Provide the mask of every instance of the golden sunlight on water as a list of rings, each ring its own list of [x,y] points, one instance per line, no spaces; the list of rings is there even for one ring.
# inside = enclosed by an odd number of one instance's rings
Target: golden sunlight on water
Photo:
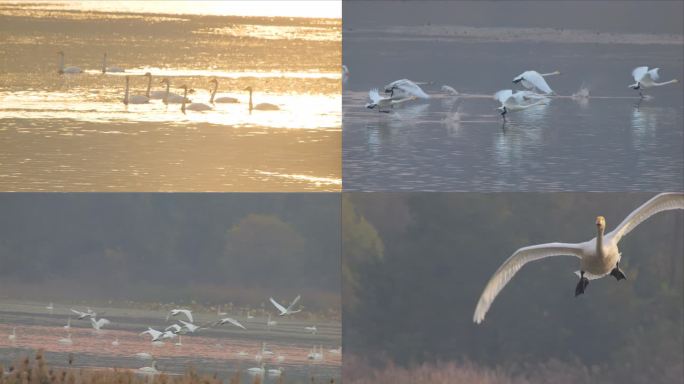
[[[265,17],[242,17],[251,13],[237,4],[216,2],[217,7],[185,12],[183,2],[174,3],[173,11],[165,12],[158,3],[100,2],[32,3],[0,2],[0,31],[5,42],[0,48],[2,77],[0,81],[0,138],[8,149],[0,153],[0,190],[128,191],[335,191],[341,187],[341,20],[328,18],[314,7],[301,18]],[[130,77],[130,95],[146,95],[148,86],[152,93],[164,93],[163,78],[169,79],[171,93],[183,94],[183,84],[194,91],[187,96],[194,102],[208,104],[207,111],[181,110],[181,104],[166,104],[155,98],[144,104],[124,105],[125,75]],[[209,103],[213,78],[220,84],[215,96],[236,98],[236,103]],[[253,104],[268,103],[278,106],[276,111],[250,110],[248,87],[253,88]],[[77,67],[76,74],[59,74],[61,51],[64,56],[64,67]],[[157,13],[173,13],[174,17],[160,17]],[[116,66],[124,72],[108,72]],[[327,7],[340,3],[324,2]]]

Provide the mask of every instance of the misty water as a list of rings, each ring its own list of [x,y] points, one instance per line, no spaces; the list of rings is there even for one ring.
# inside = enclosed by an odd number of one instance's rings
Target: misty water
[[[526,28],[472,28],[449,26],[357,26],[353,21],[362,11],[349,7],[345,20],[343,58],[351,73],[343,89],[343,177],[345,190],[382,191],[576,191],[682,190],[684,183],[681,170],[684,165],[683,102],[682,83],[645,90],[647,98],[642,101],[628,85],[634,83],[631,74],[633,68],[643,65],[660,68],[661,81],[682,77],[682,35],[625,34]],[[537,70],[542,73],[558,70],[563,74],[545,78],[557,95],[545,105],[509,113],[505,123],[496,109],[500,104],[491,97],[499,89],[522,89],[511,80],[525,70]],[[403,78],[423,83],[422,88],[433,98],[404,103],[387,114],[364,108],[370,90]],[[454,88],[460,95],[451,97],[440,90],[444,84]]]
[[[226,380],[239,370],[248,379],[247,368],[261,366],[255,359],[266,342],[266,349],[274,353],[273,357],[264,356],[265,369],[281,368],[286,382],[300,382],[313,377],[319,380],[340,379],[341,354],[329,352],[338,348],[341,342],[340,323],[320,320],[317,325],[318,332],[314,335],[304,329],[311,324],[307,320],[277,318],[278,324],[270,328],[266,327],[266,317],[259,314],[248,320],[243,312],[231,314],[248,329],[244,330],[231,326],[216,327],[181,336],[181,345],[176,345],[178,338],[157,346],[150,343],[149,336],[138,334],[149,326],[160,329],[176,320],[165,321],[166,312],[162,310],[151,310],[138,307],[104,307],[94,308],[113,323],[96,333],[88,320],[79,320],[69,312],[71,307],[55,303],[53,312],[46,311],[44,303],[1,300],[0,308],[0,364],[9,367],[24,356],[32,356],[39,349],[44,349],[47,363],[59,367],[68,367],[69,354],[73,356],[73,367],[136,369],[151,365],[152,360],[141,360],[136,353],[150,353],[157,362],[159,370],[166,374],[175,375],[182,374],[191,367],[202,373],[216,374]],[[314,345],[323,347],[324,361],[312,361],[306,358]],[[216,313],[195,313],[196,323],[204,323],[216,320]],[[72,340],[72,345],[60,343],[69,333]],[[16,341],[10,341],[7,336],[12,332],[16,328]],[[70,317],[70,330],[62,329]],[[266,376],[265,383],[278,381]],[[284,356],[284,361],[277,361],[277,356]],[[111,345],[114,340],[119,342],[118,346]],[[74,306],[85,311],[84,306]]]
[[[279,191],[338,190],[340,186],[340,68],[340,19],[250,17],[148,13],[130,13],[130,8],[117,12],[115,4],[105,12],[74,8],[62,9],[48,3],[21,5],[0,2],[0,57],[0,140],[4,149],[0,155],[0,189],[7,191]],[[160,79],[169,78],[172,92],[183,94],[182,84],[195,91],[188,96],[195,102],[210,103],[210,80],[217,77],[219,84],[217,95],[238,98],[235,104],[216,104],[211,111],[181,113],[181,104],[164,105],[160,99],[141,105],[124,105],[125,74],[130,76],[131,95],[145,94],[148,84],[153,91],[165,91]],[[249,87],[254,88],[253,103],[277,104],[279,111],[248,111]],[[83,74],[58,75],[59,51],[65,52],[65,66],[79,66]],[[107,66],[124,67],[125,73],[102,73],[102,57],[107,52]],[[151,83],[142,75],[152,73]]]

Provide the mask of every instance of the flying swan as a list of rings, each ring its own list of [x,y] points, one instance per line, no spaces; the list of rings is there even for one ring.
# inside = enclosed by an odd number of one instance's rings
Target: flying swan
[[[274,306],[280,311],[279,316],[283,316],[301,312],[301,309],[297,310],[293,310],[294,306],[298,303],[301,298],[301,295],[298,295],[289,305],[287,308],[277,302],[271,297],[269,299]]]
[[[530,246],[519,249],[502,264],[488,282],[477,304],[472,321],[479,324],[483,321],[487,312],[497,295],[511,279],[519,269],[523,267],[526,263],[554,256],[574,256],[580,258],[580,269],[577,273],[580,277],[575,292],[576,296],[584,293],[590,279],[596,279],[610,275],[618,280],[627,279],[619,267],[621,256],[618,247],[619,241],[642,222],[659,212],[677,209],[684,209],[684,193],[662,193],[652,198],[631,213],[611,232],[604,236],[605,224],[604,216],[596,217],[597,237],[586,242],[574,244],[570,243],[550,243]]]
[[[390,97],[393,99],[402,99],[412,97],[424,99],[428,99],[431,97],[423,91],[418,84],[410,80],[406,79],[402,79],[390,83],[384,87],[384,93],[390,93]]]
[[[639,90],[639,93],[643,98],[642,89],[647,88],[661,86],[678,82],[677,78],[669,81],[658,83],[659,76],[658,72],[660,68],[654,68],[649,70],[647,66],[643,66],[635,68],[632,72],[632,75],[636,83],[629,86],[629,87],[635,90]]]
[[[369,90],[369,97],[371,101],[364,106],[369,109],[373,109],[376,107],[378,108],[378,112],[389,113],[392,108],[396,105],[400,104],[407,101],[413,100],[417,97],[413,96],[396,100],[391,98],[394,96],[386,97],[381,97],[377,89],[377,88]]]
[[[519,91],[514,93],[511,89],[507,90],[501,90],[495,93],[494,98],[500,102],[501,106],[497,108],[505,120],[505,115],[510,111],[516,111],[526,109],[538,105],[545,104],[547,99],[543,96],[529,91]]]
[[[523,85],[526,89],[534,90],[535,88],[542,92],[546,94],[552,94],[554,93],[545,80],[544,77],[549,76],[558,75],[562,72],[556,71],[550,73],[540,74],[539,72],[532,70],[528,70],[513,79],[513,83],[517,84],[519,83]]]

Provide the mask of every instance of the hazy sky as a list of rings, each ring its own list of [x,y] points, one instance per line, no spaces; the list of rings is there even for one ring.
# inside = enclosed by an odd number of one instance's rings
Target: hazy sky
[[[534,27],[584,29],[606,32],[659,33],[683,34],[684,2],[680,1],[494,1],[440,1],[428,2],[408,1],[400,2],[378,1],[369,2],[347,1],[343,3],[343,24],[345,29],[387,25],[404,25],[411,26],[429,24],[440,24],[479,27]]]

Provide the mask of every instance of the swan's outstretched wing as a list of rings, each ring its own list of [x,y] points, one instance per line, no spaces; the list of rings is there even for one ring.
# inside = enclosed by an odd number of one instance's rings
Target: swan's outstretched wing
[[[526,71],[523,75],[523,85],[525,81],[531,84],[538,89],[547,94],[551,93],[553,92],[543,77],[538,72],[534,71]]]
[[[638,67],[633,70],[632,75],[635,81],[639,82],[648,71],[648,67],[646,66],[641,66],[643,67]]]
[[[274,300],[271,296],[269,299],[274,306],[282,313],[288,312],[287,311],[287,309]]]
[[[506,101],[513,95],[513,91],[509,89],[505,90],[501,90],[497,92],[494,94],[494,98],[500,102],[501,104],[505,104]]]
[[[631,213],[611,232],[605,236],[613,238],[615,242],[619,242],[621,238],[627,234],[645,220],[657,213],[667,210],[680,209],[684,209],[684,194],[680,193],[661,193],[652,198]]]
[[[178,310],[178,313],[183,313],[189,320],[192,324],[194,322],[192,314],[190,310],[185,309],[182,309]]]
[[[380,96],[377,88],[376,88],[369,90],[369,97],[373,104],[377,104],[381,99],[381,96]]]
[[[655,68],[650,70],[646,73],[646,76],[650,77],[652,81],[656,82],[659,78],[659,72],[658,74],[659,68]]]
[[[298,303],[301,298],[301,295],[298,295],[290,304],[287,309],[289,310],[293,309],[296,304]]]
[[[480,324],[484,319],[485,315],[498,294],[517,272],[521,268],[527,263],[552,256],[572,256],[581,257],[582,253],[582,248],[581,244],[560,243],[549,243],[525,247],[519,249],[503,263],[490,279],[481,295],[474,313],[473,322]]]
[[[221,322],[224,323],[228,322],[236,326],[245,330],[247,329],[241,324],[241,323],[236,320],[232,318],[228,317],[229,318],[225,318],[221,319]]]
[[[410,80],[406,79],[402,79],[393,82],[385,86],[385,91],[389,92],[393,88],[399,89],[405,93],[419,98],[428,99],[431,97],[423,91],[416,83]]]

